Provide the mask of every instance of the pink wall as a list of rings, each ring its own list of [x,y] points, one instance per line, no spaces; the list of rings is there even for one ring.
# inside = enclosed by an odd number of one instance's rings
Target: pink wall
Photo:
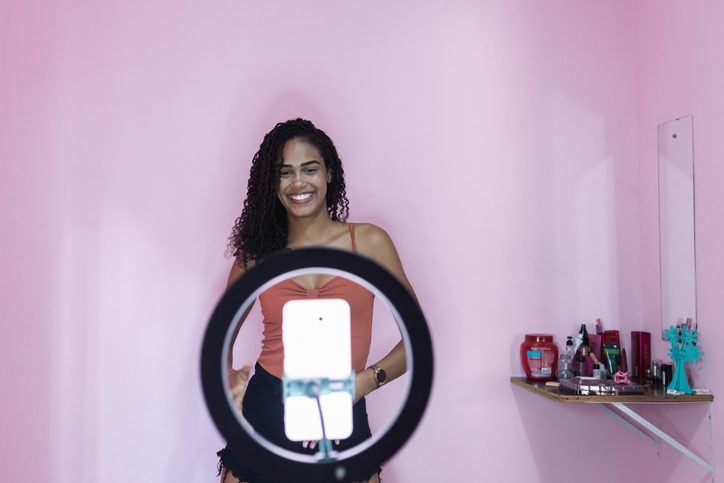
[[[642,318],[645,329],[654,333],[659,327],[660,312],[658,287],[657,160],[656,126],[682,116],[693,115],[695,182],[697,309],[704,360],[694,368],[696,386],[710,388],[716,396],[724,393],[724,381],[719,370],[719,348],[724,342],[724,327],[720,321],[724,308],[724,300],[721,295],[724,284],[724,225],[722,216],[724,171],[721,160],[724,155],[721,133],[724,128],[724,98],[721,87],[724,83],[724,52],[720,47],[724,41],[721,25],[724,21],[724,6],[715,2],[690,2],[683,8],[681,2],[648,0],[639,2],[636,9],[637,32],[636,47],[638,84],[637,88],[639,137],[638,155],[641,220]],[[690,441],[704,459],[710,461],[709,424],[702,408],[674,413],[677,408],[665,407],[661,416],[669,421],[683,441]],[[653,467],[652,481],[711,481],[692,463],[669,450],[660,463]],[[718,452],[715,461],[721,469],[723,461],[721,453],[724,443],[720,426],[724,413],[720,402],[713,405],[714,445]],[[659,339],[654,353],[665,359],[668,345]]]
[[[682,40],[688,33],[687,21],[650,14],[656,2],[497,1],[328,3],[126,2],[107,4],[76,0],[56,4],[11,1],[0,4],[0,262],[3,267],[0,352],[0,480],[17,482],[32,475],[41,481],[214,481],[215,451],[223,444],[205,409],[199,383],[198,354],[206,320],[224,286],[229,264],[222,256],[230,227],[243,201],[249,163],[264,134],[275,122],[295,116],[309,117],[333,137],[346,164],[353,221],[377,222],[391,233],[430,323],[436,350],[436,381],[429,411],[410,443],[385,468],[386,481],[564,481],[563,456],[594,465],[606,457],[618,461],[606,477],[594,472],[589,481],[662,481],[661,474],[693,472],[697,481],[706,481],[704,472],[665,448],[663,457],[594,408],[557,405],[510,386],[508,376],[522,373],[516,352],[525,332],[550,331],[561,341],[582,323],[601,317],[606,325],[626,331],[657,325],[655,252],[655,124],[694,112],[697,165],[708,171],[697,191],[699,267],[700,318],[705,325],[717,313],[722,225],[715,208],[721,204],[714,138],[718,72],[708,72],[716,24],[703,8],[690,19],[705,26],[685,43],[701,53],[687,71],[711,75],[708,82],[672,97],[657,85],[672,59],[653,39],[667,40],[666,22],[680,22]],[[703,422],[702,410],[683,414],[685,438]],[[703,383],[718,391],[710,364],[702,372]],[[390,405],[382,391],[369,404]],[[713,326],[708,345],[722,338]]]

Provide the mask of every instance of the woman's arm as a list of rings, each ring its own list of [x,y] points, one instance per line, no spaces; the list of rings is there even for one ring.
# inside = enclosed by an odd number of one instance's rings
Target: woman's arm
[[[254,305],[253,301],[242,315],[234,330],[232,337],[231,346],[229,348],[227,361],[228,379],[234,401],[237,408],[241,413],[242,410],[242,404],[252,364],[249,360],[238,370],[233,370],[233,349],[240,329]],[[237,279],[244,273],[243,267],[239,265],[238,258],[233,264],[229,276],[226,289],[232,286]]]
[[[243,314],[234,330],[232,337],[232,341],[228,356],[227,367],[231,368],[233,364],[233,347],[237,338],[240,329],[246,319],[254,304],[254,301]],[[238,258],[233,264],[227,282],[226,290],[228,290],[245,271],[243,267],[239,265]]]
[[[369,257],[381,265],[394,275],[413,297],[417,301],[414,291],[406,276],[396,249],[390,237],[383,229],[371,224],[355,224],[356,242],[359,254]],[[404,341],[400,341],[385,357],[375,364],[386,372],[386,383],[399,377],[406,372],[406,353]],[[363,397],[378,388],[373,369],[369,368],[357,374],[356,383],[356,402]]]

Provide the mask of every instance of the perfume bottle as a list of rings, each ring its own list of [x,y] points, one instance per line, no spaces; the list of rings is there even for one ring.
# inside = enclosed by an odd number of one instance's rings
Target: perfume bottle
[[[579,356],[578,355],[577,361],[575,365],[575,373],[574,371],[575,376],[580,376],[587,377],[588,375],[586,371],[587,368],[586,359],[583,355]]]
[[[589,352],[589,347],[585,345],[581,347],[581,353],[580,357],[583,357],[585,362],[585,373],[580,375],[587,377],[591,377],[593,373],[594,365],[594,360],[590,357]]]
[[[652,364],[652,385],[655,387],[661,387],[661,364],[662,364],[660,360],[653,360],[651,364]]]
[[[558,371],[556,375],[559,380],[567,379],[571,379],[574,377],[571,366],[571,357],[565,351],[559,355]]]

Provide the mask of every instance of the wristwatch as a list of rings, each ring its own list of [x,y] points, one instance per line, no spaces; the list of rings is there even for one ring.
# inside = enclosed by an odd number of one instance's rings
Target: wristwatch
[[[387,376],[386,377],[386,372],[377,365],[375,364],[374,364],[369,367],[369,369],[373,369],[374,373],[374,376],[378,386],[379,387],[385,384]]]

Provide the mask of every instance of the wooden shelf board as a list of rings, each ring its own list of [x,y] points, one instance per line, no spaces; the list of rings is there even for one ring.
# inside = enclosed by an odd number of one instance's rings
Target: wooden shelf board
[[[714,398],[713,395],[682,395],[678,396],[666,394],[665,389],[655,388],[645,388],[645,395],[615,396],[602,396],[576,395],[559,392],[559,388],[546,387],[544,381],[530,381],[526,377],[512,376],[510,379],[511,383],[537,394],[557,402],[611,403],[630,403],[634,402],[643,403],[665,403],[688,402],[712,402]]]

